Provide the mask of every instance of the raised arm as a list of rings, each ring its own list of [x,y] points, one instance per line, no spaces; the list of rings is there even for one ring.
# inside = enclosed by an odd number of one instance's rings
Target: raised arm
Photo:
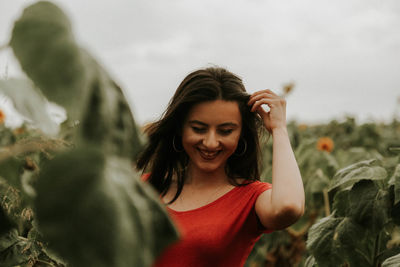
[[[301,217],[304,212],[304,190],[301,176],[290,142],[286,125],[286,101],[282,98],[270,90],[263,90],[255,93],[250,97],[249,105],[252,106],[252,110],[258,113],[261,117],[267,130],[272,134],[273,140],[272,186],[272,189],[264,192],[259,196],[254,207],[261,222],[266,228],[278,230],[285,228],[297,221]],[[262,107],[263,103],[270,107],[270,111],[266,112]]]

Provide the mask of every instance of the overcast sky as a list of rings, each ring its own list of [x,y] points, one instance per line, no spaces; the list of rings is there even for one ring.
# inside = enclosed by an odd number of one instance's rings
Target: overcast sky
[[[394,0],[290,0],[201,0],[107,0],[86,1],[70,0],[54,1],[60,5],[71,18],[76,36],[80,44],[89,49],[123,88],[133,109],[136,119],[141,123],[153,120],[160,116],[179,83],[188,73],[196,69],[213,65],[225,67],[242,77],[248,92],[269,88],[279,92],[285,83],[295,82],[294,92],[287,97],[287,114],[289,119],[296,119],[302,122],[326,122],[333,118],[341,119],[348,115],[355,116],[358,121],[381,120],[391,120],[396,112],[400,115],[400,0]],[[21,14],[23,7],[35,1],[11,0],[0,0],[0,45],[8,42],[13,21]],[[19,67],[8,48],[0,52],[0,75],[16,76],[20,75]]]

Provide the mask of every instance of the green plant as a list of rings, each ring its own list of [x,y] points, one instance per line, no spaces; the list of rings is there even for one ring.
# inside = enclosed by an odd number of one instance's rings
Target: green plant
[[[89,266],[149,266],[162,249],[177,237],[177,233],[155,193],[149,186],[142,182],[132,166],[132,161],[141,148],[142,140],[121,89],[89,53],[76,44],[68,18],[58,7],[49,2],[41,1],[26,8],[21,16],[15,23],[10,44],[23,69],[32,82],[11,80],[1,81],[0,86],[16,102],[24,93],[34,95],[30,101],[32,106],[40,105],[44,97],[64,107],[69,118],[62,126],[59,135],[52,138],[44,136],[32,147],[17,141],[12,136],[2,144],[3,149],[0,155],[0,174],[4,188],[1,192],[3,200],[0,215],[4,220],[0,242],[0,265],[9,266],[23,264]],[[50,151],[40,149],[55,140],[65,140],[67,144]],[[35,171],[26,170],[27,165],[25,157],[31,154],[32,160]],[[29,143],[34,140],[30,130],[25,140]],[[20,94],[10,94],[11,90],[19,90]],[[42,153],[48,153],[50,158],[43,157]],[[54,130],[47,132],[54,135]],[[37,113],[39,109],[30,110]]]

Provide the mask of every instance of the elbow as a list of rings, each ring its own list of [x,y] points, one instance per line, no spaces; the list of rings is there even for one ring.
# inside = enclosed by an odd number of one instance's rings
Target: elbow
[[[286,228],[298,221],[303,215],[304,213],[304,202],[299,202],[301,203],[286,203],[279,208],[280,209],[276,211],[275,218],[275,227],[273,227],[277,230],[281,230]]]

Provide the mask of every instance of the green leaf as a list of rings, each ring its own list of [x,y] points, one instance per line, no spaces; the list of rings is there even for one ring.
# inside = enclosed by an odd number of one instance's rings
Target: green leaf
[[[381,266],[384,267],[396,267],[400,266],[400,254],[398,254],[396,255],[386,259],[382,264]]]
[[[48,102],[41,93],[41,92],[34,88],[34,86],[31,81],[27,80],[17,79],[10,79],[8,80],[0,80],[0,92],[2,92],[10,98],[14,104],[15,107],[20,114],[29,119],[34,126],[39,128],[45,133],[49,135],[55,135],[58,131],[58,125],[51,118],[48,111],[46,109]]]
[[[369,266],[368,243],[365,239],[367,232],[368,231],[348,217],[335,218],[335,212],[329,216],[322,219],[312,226],[309,231],[307,243],[307,248],[314,257],[319,266],[340,266],[345,262],[350,263],[351,266]]]
[[[84,67],[85,63],[81,53],[81,49],[76,45],[74,37],[71,30],[70,22],[62,10],[50,2],[41,1],[26,8],[20,18],[15,22],[10,43],[11,46],[24,71],[41,90],[48,99],[63,106],[67,109],[69,115],[76,119],[81,111],[78,107],[82,97],[76,97],[82,94],[82,89],[87,85],[88,74]]]
[[[369,253],[367,254],[366,242],[363,242],[367,232],[363,227],[356,223],[350,218],[346,217],[338,224],[335,230],[333,237],[333,245],[340,255],[352,266],[366,266],[370,265]]]
[[[377,160],[365,160],[367,161],[362,161],[351,165],[345,168],[338,171],[332,180],[332,184],[329,189],[330,191],[339,187],[343,187],[350,186],[357,182],[361,180],[382,180],[387,177],[387,173],[385,169],[379,166],[374,166]]]
[[[349,216],[355,220],[358,223],[371,230],[373,234],[378,234],[381,230],[386,222],[388,222],[389,218],[390,200],[388,191],[384,190],[378,188],[373,181],[369,180],[361,180],[353,186],[349,193],[349,208],[350,212]]]
[[[15,23],[10,44],[24,71],[49,100],[66,108],[68,118],[73,121],[80,121],[74,136],[76,145],[90,143],[95,144],[108,153],[135,159],[142,146],[141,138],[128,104],[121,89],[88,52],[80,47],[75,41],[69,20],[62,10],[50,2],[41,1],[26,8],[21,16]]]
[[[338,192],[337,192],[334,197],[332,208],[332,211],[339,217],[345,217],[348,215],[349,211],[349,191],[351,190],[343,190]]]
[[[136,174],[132,172],[132,168],[129,160],[113,156],[106,156],[98,150],[90,147],[83,147],[57,156],[43,167],[37,186],[38,195],[35,205],[41,233],[49,241],[49,245],[73,266],[149,266],[165,246],[176,239],[177,233],[154,192],[139,181]]]
[[[314,257],[318,265],[327,267],[334,266],[340,266],[344,261],[343,257],[337,253],[337,250],[332,241],[334,237],[336,227],[337,227],[342,220],[342,218],[335,218],[332,213],[330,216],[323,218],[313,225],[309,230],[307,244],[307,248]]]

